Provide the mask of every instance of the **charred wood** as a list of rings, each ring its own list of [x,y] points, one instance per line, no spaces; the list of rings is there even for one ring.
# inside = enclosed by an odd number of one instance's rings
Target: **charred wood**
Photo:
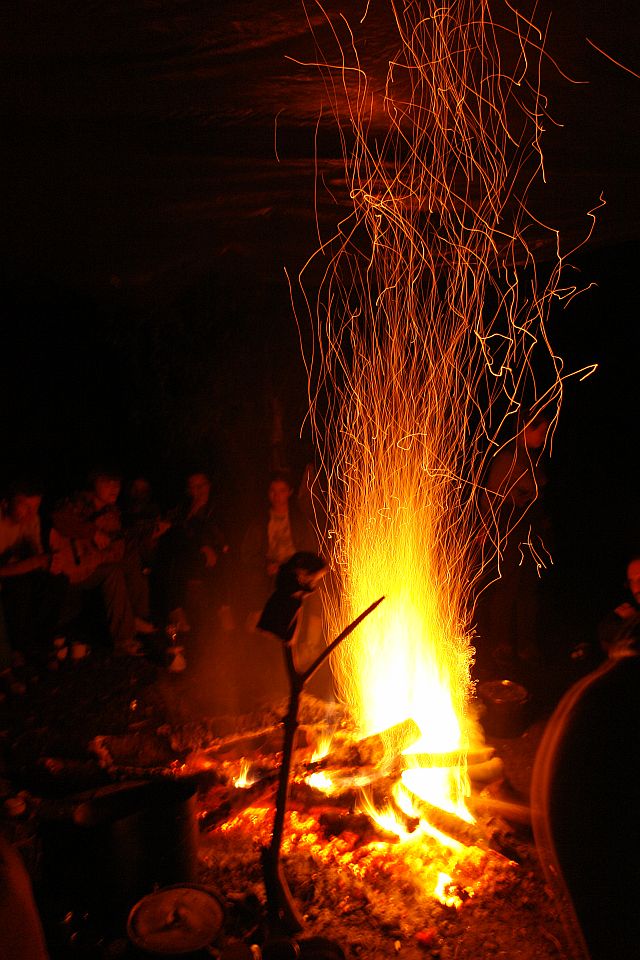
[[[199,827],[202,832],[209,832],[256,802],[267,798],[272,799],[269,795],[274,793],[278,774],[275,772],[245,788],[231,787],[217,790],[216,804],[202,814],[199,820]]]
[[[374,823],[366,813],[350,813],[335,811],[325,811],[320,815],[319,822],[328,838],[349,834],[356,838],[360,846],[376,841],[390,843],[398,843],[398,835],[383,829]]]

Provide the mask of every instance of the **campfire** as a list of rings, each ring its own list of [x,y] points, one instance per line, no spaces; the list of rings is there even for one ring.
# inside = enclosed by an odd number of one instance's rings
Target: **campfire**
[[[301,700],[301,720],[294,749],[281,848],[284,873],[304,930],[325,929],[366,917],[368,925],[388,940],[389,935],[425,946],[436,940],[444,916],[485,898],[489,902],[526,878],[513,845],[514,831],[528,821],[526,808],[495,799],[494,785],[501,780],[502,764],[491,746],[480,746],[468,754],[466,772],[470,790],[465,818],[423,798],[411,777],[414,771],[440,778],[457,776],[462,761],[458,753],[415,753],[422,736],[416,722],[410,718],[390,729],[358,739],[352,719],[335,706],[327,717],[327,704],[305,695]],[[272,838],[283,743],[282,724],[274,723],[246,733],[219,738],[208,747],[190,752],[176,772],[198,777],[201,785],[198,804],[202,855],[218,887],[265,902],[265,879],[260,852],[268,849]]]

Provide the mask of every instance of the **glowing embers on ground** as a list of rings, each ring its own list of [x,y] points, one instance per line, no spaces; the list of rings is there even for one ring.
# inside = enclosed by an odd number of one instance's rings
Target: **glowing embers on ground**
[[[287,877],[297,857],[311,857],[319,868],[336,870],[352,884],[363,883],[363,890],[352,895],[360,902],[382,893],[381,884],[389,881],[394,870],[413,897],[456,907],[477,893],[488,864],[506,871],[511,866],[480,825],[476,826],[465,808],[450,802],[459,786],[465,757],[458,752],[423,752],[424,740],[415,721],[407,719],[382,732],[357,740],[352,722],[346,719],[329,734],[325,730],[306,725],[294,761],[282,851],[286,861]],[[237,855],[249,841],[253,855],[268,842],[273,819],[275,784],[270,760],[256,754],[251,764],[246,757],[222,763],[216,785],[202,800],[201,827],[210,837],[206,844],[217,847],[216,833],[220,833],[239,845]],[[474,761],[484,760],[493,749],[481,748],[472,755]],[[445,795],[450,809],[446,810],[431,801]],[[227,747],[220,743],[217,754],[224,757]]]
[[[398,838],[390,832],[385,840],[383,828],[375,828],[368,835],[363,828],[364,818],[353,817],[354,827],[335,833],[343,824],[316,808],[308,811],[292,810],[287,816],[282,850],[287,876],[296,899],[305,911],[333,910],[341,917],[362,910],[383,923],[392,921],[409,931],[423,923],[437,904],[458,909],[467,901],[483,894],[492,895],[497,885],[513,883],[515,865],[499,854],[473,846],[467,847],[445,837],[433,838],[421,833]],[[270,806],[248,807],[206,836],[203,859],[230,874],[248,872],[259,890],[260,881],[256,848],[269,842],[273,811]]]

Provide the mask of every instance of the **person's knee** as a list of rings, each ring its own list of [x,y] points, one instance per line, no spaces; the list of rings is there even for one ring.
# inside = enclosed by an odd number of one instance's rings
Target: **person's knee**
[[[48,956],[40,919],[33,894],[31,883],[27,870],[18,852],[4,837],[0,836],[0,960],[47,960]]]

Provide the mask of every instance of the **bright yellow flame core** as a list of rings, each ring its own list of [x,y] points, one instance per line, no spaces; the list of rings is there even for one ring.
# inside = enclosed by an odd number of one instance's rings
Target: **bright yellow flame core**
[[[432,753],[460,752],[462,758],[469,744],[464,718],[470,682],[470,646],[456,611],[456,586],[434,559],[433,545],[428,542],[430,532],[426,506],[416,510],[416,488],[414,484],[413,510],[395,500],[395,515],[381,507],[372,512],[377,494],[370,489],[359,516],[356,508],[346,522],[343,542],[349,555],[347,593],[352,616],[381,594],[387,599],[344,645],[334,666],[341,693],[357,719],[362,735],[383,731],[411,717],[419,726],[422,736],[420,742],[411,746],[411,752]],[[467,791],[467,780],[458,767],[443,770],[431,769],[424,771],[420,790],[414,772],[412,782],[415,792],[444,809],[459,813],[465,808],[461,800]],[[427,500],[429,488],[423,480],[419,489]],[[397,745],[388,744],[389,754],[397,752]]]
[[[241,764],[240,772],[234,781],[234,787],[241,789],[245,789],[250,786],[255,782],[255,777],[250,776],[251,762],[243,757]]]

